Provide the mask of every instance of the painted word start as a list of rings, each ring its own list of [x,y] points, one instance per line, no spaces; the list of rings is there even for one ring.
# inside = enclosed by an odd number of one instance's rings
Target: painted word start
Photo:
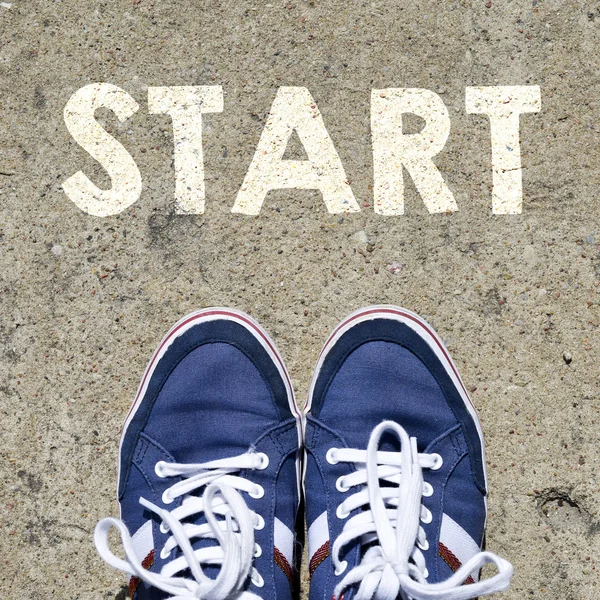
[[[320,112],[308,89],[301,87],[280,87],[269,113],[254,156],[231,211],[248,215],[258,215],[268,191],[285,188],[315,189],[320,191],[329,214],[360,211],[339,156],[326,129]],[[383,215],[402,215],[404,211],[403,168],[410,175],[429,213],[445,213],[458,211],[457,203],[432,159],[444,148],[450,129],[450,118],[446,106],[438,95],[426,89],[406,88],[372,89],[371,100],[371,122],[374,175],[374,211]],[[140,109],[135,100],[121,88],[107,83],[86,85],[73,94],[64,109],[66,127],[77,143],[105,168],[112,181],[111,189],[99,189],[81,170],[62,183],[65,193],[82,210],[94,216],[104,217],[122,212],[138,200],[142,189],[142,178],[136,163],[124,147],[101,127],[94,117],[96,109],[108,108],[123,122]],[[148,87],[148,104],[150,114],[170,114],[173,126],[176,212],[180,214],[203,214],[205,206],[205,193],[202,136],[203,114],[223,112],[223,91],[221,86]],[[519,214],[522,210],[522,188],[519,134],[519,114],[540,111],[540,86],[466,87],[466,112],[489,116],[493,179],[492,214]],[[283,160],[287,145],[295,131],[304,148],[307,160]],[[402,129],[402,114],[413,113],[426,122],[420,133],[405,134]]]

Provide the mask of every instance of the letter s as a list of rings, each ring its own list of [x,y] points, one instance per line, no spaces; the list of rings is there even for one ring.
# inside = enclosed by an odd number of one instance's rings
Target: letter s
[[[120,121],[124,121],[133,115],[139,108],[134,99],[122,89],[114,85],[105,83],[94,83],[83,87],[74,93],[66,104],[64,111],[64,118],[67,129],[77,143],[105,168],[112,180],[112,187],[107,190],[99,189],[81,170],[62,183],[63,189],[67,195],[80,209],[89,214],[102,217],[118,214],[138,200],[142,189],[141,174],[132,157],[119,142],[105,131],[94,118],[95,109],[107,108],[114,112]]]

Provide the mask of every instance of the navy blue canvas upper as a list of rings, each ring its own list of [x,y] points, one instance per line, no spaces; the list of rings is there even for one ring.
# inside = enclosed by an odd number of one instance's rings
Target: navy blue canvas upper
[[[331,545],[340,534],[346,521],[336,516],[336,509],[349,495],[336,490],[335,480],[355,469],[350,463],[329,464],[325,457],[331,447],[366,449],[372,430],[385,419],[399,423],[411,437],[416,437],[419,453],[438,453],[445,459],[439,471],[423,470],[424,479],[434,487],[434,494],[429,498],[423,497],[423,503],[433,513],[433,521],[424,527],[430,547],[424,554],[429,574],[427,581],[432,583],[446,579],[454,572],[438,554],[439,531],[443,512],[463,527],[478,544],[482,543],[486,512],[484,499],[486,490],[481,443],[475,422],[444,366],[421,336],[405,324],[389,318],[376,318],[356,324],[344,333],[328,351],[317,377],[306,427],[307,470],[305,479],[308,527],[327,510]],[[343,576],[335,577],[330,556],[312,574],[310,593],[311,600],[321,599],[330,600],[335,586]],[[361,547],[355,544],[346,548],[344,558],[350,569],[361,561]],[[399,450],[399,442],[394,436],[383,436],[380,450]],[[344,594],[345,600],[350,600],[352,593],[351,589]]]
[[[176,482],[176,478],[159,478],[154,471],[157,462],[200,463],[241,455],[251,449],[267,454],[270,463],[265,470],[238,473],[265,488],[264,497],[256,499],[243,492],[248,507],[264,517],[266,528],[255,532],[255,541],[261,545],[263,555],[255,560],[255,566],[265,581],[265,587],[258,589],[251,585],[249,589],[265,598],[291,598],[290,583],[273,561],[273,521],[276,516],[293,531],[298,503],[296,464],[298,445],[297,420],[291,411],[285,385],[276,365],[252,332],[237,322],[221,319],[199,323],[175,339],[155,368],[144,396],[126,431],[122,444],[119,495],[122,518],[132,534],[149,519],[153,519],[155,561],[150,570],[159,572],[165,562],[158,555],[168,536],[160,532],[158,518],[139,505],[140,496],[170,511],[179,505],[181,498],[165,507],[161,493]],[[167,595],[142,583],[135,597],[139,600],[163,600]],[[216,543],[211,540],[195,541],[194,547]],[[216,567],[204,571],[214,578]],[[204,522],[201,514],[194,522]],[[177,555],[177,548],[166,561]]]

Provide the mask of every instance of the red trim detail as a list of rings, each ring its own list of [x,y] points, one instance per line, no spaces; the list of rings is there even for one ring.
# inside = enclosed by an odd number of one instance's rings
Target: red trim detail
[[[455,572],[462,566],[462,564],[459,559],[455,556],[453,552],[446,547],[442,542],[438,542],[438,553],[451,569]],[[465,579],[464,584],[474,584],[475,582],[472,576]]]
[[[130,598],[133,599],[136,591],[141,582],[141,579],[137,577],[131,577],[128,586]],[[143,568],[147,570],[151,568],[154,563],[154,550],[151,550],[149,554],[144,558],[141,564]]]
[[[278,565],[285,575],[289,581],[290,585],[293,585],[293,570],[291,566],[286,558],[280,550],[276,547],[274,547],[274,562]]]
[[[328,539],[313,555],[310,560],[309,565],[309,576],[311,576],[316,569],[330,554],[330,542]]]
[[[288,384],[290,390],[294,390],[292,384],[284,364],[280,357],[279,353],[271,342],[251,320],[240,314],[222,310],[207,310],[207,311],[196,314],[178,324],[163,340],[158,348],[155,352],[144,374],[134,401],[125,420],[125,424],[134,410],[137,409],[138,400],[150,373],[153,369],[158,356],[163,347],[175,336],[179,330],[195,320],[200,320],[205,317],[218,315],[232,317],[243,322],[264,340],[275,356],[282,368],[282,371]],[[293,409],[297,417],[301,416],[294,401]]]
[[[143,568],[147,570],[148,569],[154,564],[154,550],[151,550],[150,552],[141,563]]]

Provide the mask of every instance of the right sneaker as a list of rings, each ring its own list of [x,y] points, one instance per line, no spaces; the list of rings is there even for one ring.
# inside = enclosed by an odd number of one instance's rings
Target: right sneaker
[[[233,309],[211,308],[187,316],[170,329],[150,361],[123,430],[119,453],[119,474],[118,495],[122,519],[103,519],[96,527],[95,540],[99,553],[110,565],[129,574],[129,596],[137,600],[195,599],[222,600],[292,600],[298,585],[295,564],[295,524],[300,497],[299,474],[301,438],[301,421],[287,370],[272,340],[252,318]],[[124,561],[110,551],[108,533],[113,526],[120,533],[125,553]]]
[[[483,437],[477,415],[456,368],[439,337],[425,321],[407,310],[390,306],[372,306],[352,314],[338,326],[324,346],[311,383],[305,414],[305,469],[304,480],[309,553],[310,600],[407,600],[466,600],[507,589],[512,575],[512,564],[493,554],[482,551],[487,513],[487,486]],[[485,563],[493,563],[498,571],[493,577],[479,581],[480,570]]]

